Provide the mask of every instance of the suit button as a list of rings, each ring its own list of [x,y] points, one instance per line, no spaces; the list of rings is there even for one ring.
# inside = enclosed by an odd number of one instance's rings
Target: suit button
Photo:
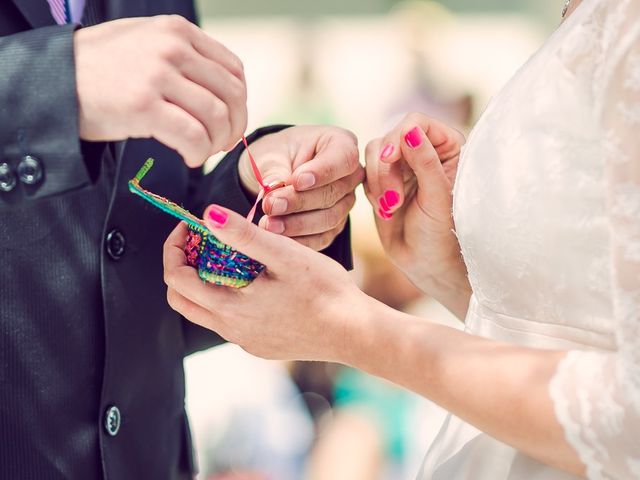
[[[18,166],[17,170],[20,181],[26,185],[32,186],[38,184],[42,178],[43,173],[43,169],[39,160],[35,157],[26,154],[22,159]]]
[[[11,168],[7,163],[0,163],[0,191],[4,192],[8,192],[12,191],[15,187],[17,182],[16,177]]]
[[[118,260],[124,255],[125,251],[126,244],[126,240],[124,236],[121,231],[117,229],[113,229],[107,234],[106,241],[106,249],[109,256],[114,260]]]
[[[118,434],[121,424],[121,415],[120,411],[117,406],[111,406],[106,410],[104,422],[104,427],[107,433],[111,436],[115,436]]]

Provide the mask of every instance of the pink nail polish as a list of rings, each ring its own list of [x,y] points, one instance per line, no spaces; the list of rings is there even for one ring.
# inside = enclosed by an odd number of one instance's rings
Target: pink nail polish
[[[222,228],[226,223],[228,219],[228,214],[223,210],[215,206],[210,207],[208,215],[210,220],[212,221],[214,226],[218,228]]]
[[[378,202],[380,209],[381,209],[386,212],[389,212],[391,209],[386,200],[384,195],[378,198]]]
[[[421,134],[419,127],[415,127],[405,135],[405,140],[408,146],[414,149],[419,147],[422,143],[422,139]]]
[[[386,145],[383,149],[380,154],[380,159],[383,160],[387,158],[392,155],[395,149],[394,145],[390,143]]]
[[[384,220],[390,220],[393,216],[393,214],[385,212],[381,207],[378,211],[379,216]]]
[[[394,207],[399,204],[400,199],[400,195],[397,191],[393,190],[386,190],[383,197],[384,198],[389,208],[387,209],[390,209]]]

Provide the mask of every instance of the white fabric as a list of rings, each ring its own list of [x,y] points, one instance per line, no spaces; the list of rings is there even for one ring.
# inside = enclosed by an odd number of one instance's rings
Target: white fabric
[[[474,334],[534,347],[570,350],[548,388],[567,438],[587,466],[589,479],[640,479],[640,0],[585,0],[493,100],[475,128],[464,151],[454,191],[454,217],[473,292],[466,329]],[[420,478],[437,480],[568,479],[575,478],[537,462],[450,415],[427,455]]]

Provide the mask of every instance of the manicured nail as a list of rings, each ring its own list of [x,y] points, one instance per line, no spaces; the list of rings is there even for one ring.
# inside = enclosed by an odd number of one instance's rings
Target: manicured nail
[[[287,199],[278,197],[272,197],[270,215],[284,215],[288,208],[288,203]]]
[[[387,209],[391,209],[393,208],[399,203],[400,199],[400,195],[397,191],[393,190],[387,190],[386,192],[385,190],[383,197],[385,200],[389,208]]]
[[[384,196],[385,195],[378,197],[378,202],[380,209],[381,209],[386,212],[390,212],[391,209],[386,200]]]
[[[305,190],[311,188],[315,185],[316,181],[315,176],[311,173],[303,173],[298,176],[297,185],[298,190]]]
[[[210,207],[208,215],[214,226],[218,228],[222,228],[226,223],[228,219],[228,214],[223,210],[215,206]]]
[[[405,135],[405,140],[408,146],[412,148],[418,148],[422,144],[422,140],[421,133],[419,127],[415,127]]]
[[[275,218],[268,218],[267,220],[266,229],[271,232],[273,233],[280,234],[284,233],[285,229],[285,226],[283,221],[279,219]]]
[[[390,143],[386,145],[383,149],[380,154],[380,159],[383,160],[387,158],[392,155],[395,149],[394,145]]]
[[[378,210],[378,215],[384,220],[390,220],[393,216],[393,214],[386,212],[381,208],[379,209]]]

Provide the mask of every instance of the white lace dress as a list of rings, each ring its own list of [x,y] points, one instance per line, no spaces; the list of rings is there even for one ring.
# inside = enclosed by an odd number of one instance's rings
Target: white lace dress
[[[492,101],[469,138],[460,166],[454,192],[454,217],[473,292],[466,323],[469,333],[533,347],[570,350],[548,387],[558,419],[588,470],[589,479],[640,479],[640,0],[585,0]],[[570,479],[574,477],[535,461],[450,415],[427,454],[420,478],[437,480]]]

